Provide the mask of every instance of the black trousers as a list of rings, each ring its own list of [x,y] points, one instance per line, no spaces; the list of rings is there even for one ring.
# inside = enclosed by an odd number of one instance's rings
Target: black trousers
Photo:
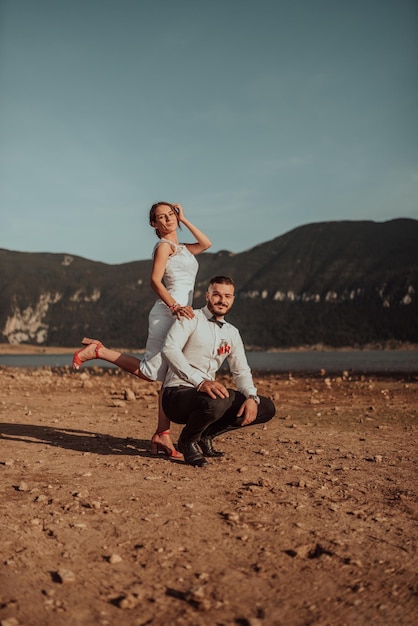
[[[237,413],[246,399],[244,395],[232,389],[228,389],[229,397],[212,399],[207,393],[197,391],[195,388],[169,387],[164,390],[162,400],[163,408],[167,416],[173,423],[186,424],[181,434],[183,441],[199,441],[203,435],[214,437],[224,432],[242,427],[243,417],[238,418]],[[264,423],[272,419],[275,413],[275,406],[269,398],[261,396],[256,419],[248,426]]]

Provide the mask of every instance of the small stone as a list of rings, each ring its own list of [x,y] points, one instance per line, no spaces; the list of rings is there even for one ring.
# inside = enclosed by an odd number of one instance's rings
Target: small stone
[[[44,502],[48,501],[48,497],[46,495],[40,494],[42,495],[37,496],[34,501],[37,502]]]
[[[72,571],[64,568],[62,568],[57,571],[57,575],[59,579],[59,581],[63,584],[73,583],[76,580],[75,575]]]
[[[187,592],[186,597],[187,595],[187,599],[195,602],[199,602],[203,600],[205,596],[204,586],[198,586],[194,588],[193,588]]]
[[[128,609],[132,609],[136,607],[139,601],[137,597],[136,597],[132,594],[128,594],[120,599],[118,603],[119,608],[123,609],[124,610]]]
[[[136,401],[136,396],[134,392],[130,389],[125,389],[124,392],[124,399],[127,401]]]
[[[77,498],[87,498],[89,494],[88,490],[86,489],[82,489],[82,490],[74,492],[73,493],[72,495]]]
[[[20,491],[28,491],[29,489],[29,487],[27,483],[23,481],[17,486],[17,490]]]
[[[56,593],[54,589],[43,589],[41,593],[47,597],[51,597],[55,596]]]
[[[115,553],[109,557],[109,563],[114,564],[122,562],[122,560],[123,560],[121,556]]]
[[[1,620],[0,625],[3,626],[19,626],[20,622],[15,618],[13,617],[9,617],[11,618],[8,618]]]
[[[113,400],[111,404],[111,406],[121,408],[125,407],[125,402],[121,400]]]
[[[129,610],[135,608],[143,599],[143,594],[139,592],[131,592],[124,595],[119,599],[118,604],[119,608],[125,610]]]

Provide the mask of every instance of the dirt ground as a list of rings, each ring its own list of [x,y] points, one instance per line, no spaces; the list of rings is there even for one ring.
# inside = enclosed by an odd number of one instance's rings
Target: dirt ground
[[[203,470],[148,453],[149,442],[156,420],[157,384],[147,384],[119,371],[87,367],[74,373],[67,369],[20,369],[1,367],[0,376],[0,626],[136,626],[172,624],[183,626],[275,626],[412,625],[418,623],[417,453],[418,377],[396,378],[283,375],[254,376],[260,393],[273,397],[278,413],[269,424],[222,435],[215,444],[227,454]],[[173,424],[172,433],[176,442],[180,427]]]

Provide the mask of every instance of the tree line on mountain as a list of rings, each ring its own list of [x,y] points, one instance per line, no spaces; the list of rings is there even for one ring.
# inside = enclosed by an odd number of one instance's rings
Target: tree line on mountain
[[[231,276],[236,284],[236,301],[228,319],[239,327],[246,345],[262,349],[319,345],[334,347],[401,342],[418,343],[418,220],[398,219],[380,223],[365,221],[326,222],[306,225],[239,254],[229,252],[205,253],[199,257],[199,271],[196,283],[195,306],[202,306],[208,279],[219,274]],[[140,349],[145,346],[148,313],[155,299],[149,284],[151,262],[147,260],[117,265],[107,265],[67,254],[29,253],[0,250],[0,341],[62,346],[76,346],[84,335],[97,337],[111,345]]]

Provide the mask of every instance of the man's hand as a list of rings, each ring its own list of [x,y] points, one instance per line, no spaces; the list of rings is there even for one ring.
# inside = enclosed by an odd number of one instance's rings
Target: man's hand
[[[237,417],[241,417],[244,416],[244,418],[241,425],[244,426],[251,424],[255,420],[257,416],[258,406],[254,399],[248,398],[241,406],[237,414]]]
[[[206,393],[213,399],[217,397],[224,398],[230,397],[227,388],[222,384],[216,381],[204,380],[199,386],[199,391]]]

